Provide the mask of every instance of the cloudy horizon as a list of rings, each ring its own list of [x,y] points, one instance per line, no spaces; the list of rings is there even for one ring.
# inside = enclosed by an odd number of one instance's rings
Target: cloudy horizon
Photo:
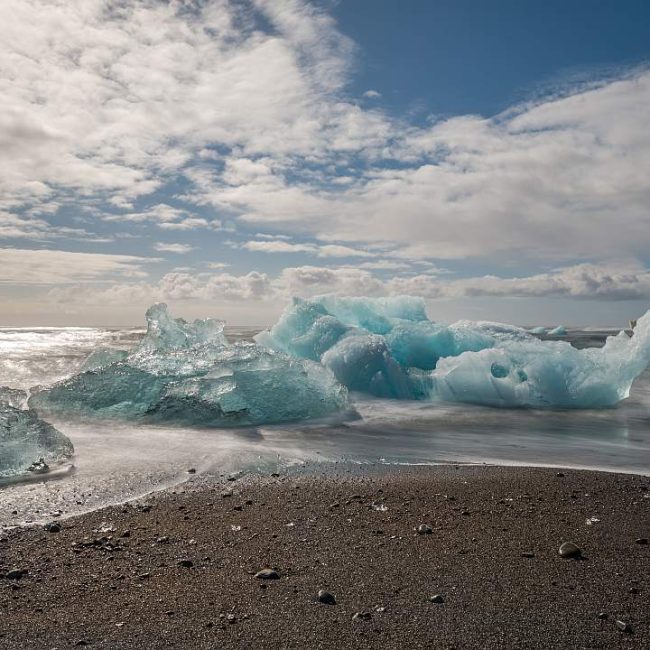
[[[392,57],[414,67],[412,85],[398,88],[347,4],[276,0],[180,2],[17,0],[0,6],[0,81],[4,103],[0,128],[0,325],[137,324],[150,303],[163,300],[184,317],[214,315],[234,324],[271,324],[291,296],[411,294],[425,298],[433,319],[482,318],[528,324],[623,325],[650,305],[650,66],[650,43],[617,59],[594,48],[593,60],[548,61],[546,76],[531,66],[493,101],[461,77],[447,85],[418,71],[412,48],[398,41]],[[467,75],[483,53],[480,40],[466,47]],[[441,5],[426,15],[432,20],[460,20]],[[415,52],[424,57],[437,55],[433,40]],[[478,36],[494,36],[484,24]],[[450,53],[447,65],[461,65]]]

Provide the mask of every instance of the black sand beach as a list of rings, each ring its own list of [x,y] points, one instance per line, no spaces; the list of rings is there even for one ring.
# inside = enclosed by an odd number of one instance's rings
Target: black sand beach
[[[340,466],[333,472],[245,478],[213,484],[197,477],[174,492],[161,492],[142,502],[113,507],[59,522],[60,529],[27,528],[5,531],[0,544],[0,648],[51,648],[86,647],[110,649],[158,648],[649,648],[650,640],[650,478],[571,470],[488,467],[359,468]],[[563,542],[573,542],[583,551],[580,558],[563,558],[557,551]],[[321,588],[333,594],[337,604],[319,604],[315,598]],[[277,579],[261,579],[254,574],[267,567],[277,572]],[[432,532],[415,532],[422,523]]]

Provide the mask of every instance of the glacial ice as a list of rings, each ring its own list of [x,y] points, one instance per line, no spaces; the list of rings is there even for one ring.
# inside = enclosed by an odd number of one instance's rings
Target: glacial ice
[[[414,298],[343,298],[324,296],[308,300],[295,298],[272,328],[255,336],[256,343],[227,343],[222,322],[208,319],[190,323],[170,316],[165,305],[155,305],[147,311],[148,333],[132,352],[102,349],[92,354],[79,374],[49,387],[33,390],[28,405],[42,413],[59,412],[106,417],[139,418],[149,421],[168,421],[201,426],[240,426],[318,418],[348,409],[348,390],[385,398],[453,401],[501,407],[564,408],[609,408],[628,396],[633,380],[650,364],[650,312],[640,319],[631,339],[624,333],[609,338],[604,347],[578,350],[565,341],[541,340],[519,327],[484,321],[460,321],[448,325],[428,320],[423,299]]]
[[[536,335],[544,335],[547,333],[547,329],[545,327],[541,326],[537,326],[529,330],[530,333]]]
[[[81,373],[50,387],[33,392],[28,404],[40,412],[61,412],[102,417],[141,418],[150,421],[173,421],[189,425],[214,426],[238,426],[287,421],[325,416],[348,408],[347,391],[325,367],[311,361],[264,349],[250,343],[229,344],[223,332],[223,322],[209,319],[188,322],[170,317],[166,305],[158,304],[147,310],[147,333],[135,350],[117,355],[103,351],[91,356]]]
[[[416,298],[340,298],[325,296],[309,300],[295,299],[274,326],[256,337],[258,344],[296,356],[319,361],[333,372],[339,381],[352,390],[384,397],[415,399],[436,399],[504,407],[598,408],[612,406],[628,396],[633,380],[650,364],[650,312],[640,319],[631,340],[624,333],[609,338],[604,348],[579,350],[562,341],[542,341],[520,328],[499,323],[460,321],[447,326],[426,320],[423,300]]]
[[[42,459],[47,463],[53,463],[71,457],[74,451],[71,441],[64,435],[48,423],[40,419],[35,411],[21,408],[28,398],[24,391],[14,389],[0,388],[0,478],[6,478],[24,473],[35,463]]]
[[[562,325],[559,325],[554,328],[550,330],[549,330],[547,334],[551,336],[566,336],[567,332],[566,328]]]

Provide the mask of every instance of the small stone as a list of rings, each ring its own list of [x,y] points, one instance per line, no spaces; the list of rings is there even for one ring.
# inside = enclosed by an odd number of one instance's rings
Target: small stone
[[[173,616],[174,615],[174,611],[172,610],[167,610],[166,612],[165,610],[165,615],[169,616]]]
[[[600,612],[598,615],[598,619],[603,620],[607,620],[608,618],[608,614],[605,612]]]
[[[228,623],[232,624],[236,623],[237,620],[235,614],[229,613],[228,615],[227,613],[226,619],[228,622]]]
[[[442,604],[446,601],[445,600],[443,596],[439,594],[435,594],[437,595],[434,595],[429,598],[430,602],[437,604]]]
[[[648,539],[646,538],[637,538],[635,541],[636,544],[643,545],[648,545]]]
[[[572,558],[581,556],[582,552],[578,546],[572,542],[564,542],[559,548],[559,553],[561,557],[566,558]]]
[[[563,477],[565,476],[563,472],[557,472],[556,475],[558,477]]]
[[[270,568],[266,568],[261,570],[256,573],[254,577],[258,579],[265,580],[276,580],[280,578],[278,572]]]
[[[196,473],[196,469],[194,468],[189,468],[187,471],[188,474],[194,474]]]
[[[635,587],[630,587],[629,589],[629,593],[632,594],[637,594],[639,593],[639,589]]]
[[[89,642],[87,640],[83,639],[77,641],[76,646],[88,646],[89,644]]]
[[[121,535],[122,538],[128,538],[132,535],[131,534],[130,530],[126,529],[128,530],[124,530],[124,531]]]
[[[632,627],[627,623],[621,620],[616,620],[615,624],[618,629],[622,632],[626,633],[631,634],[633,631]]]
[[[372,616],[371,612],[365,611],[360,611],[362,612],[357,612],[352,616],[352,620],[359,621],[366,621],[371,620]]]
[[[521,555],[521,557],[528,558],[533,558],[535,557],[535,553],[531,552],[522,552]]]
[[[177,562],[178,567],[191,568],[194,566],[192,561],[189,559],[182,559]]]
[[[336,600],[334,595],[327,591],[322,589],[318,591],[317,599],[320,603],[328,605],[336,605]]]
[[[44,529],[49,532],[52,533],[57,533],[61,531],[61,526],[59,523],[55,522],[52,522],[45,524]]]
[[[5,574],[4,578],[11,580],[19,580],[28,573],[26,569],[12,569]]]
[[[416,530],[419,535],[430,534],[432,534],[433,530],[432,527],[427,524],[420,524],[417,528]]]

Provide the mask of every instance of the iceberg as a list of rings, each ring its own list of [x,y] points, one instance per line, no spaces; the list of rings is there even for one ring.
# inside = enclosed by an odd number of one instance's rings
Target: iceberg
[[[20,408],[17,403],[23,405],[28,397],[24,391],[14,389],[0,388],[0,478],[6,478],[23,474],[38,463],[42,464],[59,462],[73,455],[74,449],[70,440],[50,424],[40,419],[34,410]]]
[[[164,304],[155,305],[147,311],[147,334],[133,351],[101,349],[92,354],[78,374],[46,388],[33,389],[28,405],[42,414],[62,412],[85,416],[114,417],[201,426],[245,426],[320,418],[349,410],[348,390],[384,398],[459,402],[507,408],[610,408],[628,396],[634,379],[650,364],[650,312],[638,320],[632,338],[624,333],[608,338],[604,347],[578,350],[565,340],[542,340],[520,327],[487,321],[459,321],[448,325],[428,320],[423,299],[404,296],[393,298],[344,298],[324,295],[308,300],[295,298],[272,328],[256,335],[254,343],[242,342],[230,344],[224,334],[224,322],[208,319],[189,322],[172,318]]]
[[[29,406],[43,413],[72,413],[80,416],[113,417],[151,421],[169,421],[198,426],[243,426],[323,417],[349,408],[347,391],[327,368],[309,360],[262,348],[251,343],[229,344],[223,332],[223,322],[208,319],[189,322],[172,318],[164,304],[156,304],[147,311],[147,334],[132,352],[99,351],[90,356],[81,372],[48,388],[35,390],[29,400]]]
[[[633,380],[650,364],[650,312],[640,319],[631,339],[624,334],[609,338],[604,348],[579,350],[562,341],[542,341],[532,334],[547,332],[543,327],[529,331],[502,323],[461,321],[448,325],[428,321],[422,299],[407,297],[374,299],[322,296],[309,300],[295,299],[272,328],[254,337],[258,344],[284,353],[317,361],[332,371],[338,380],[350,389],[378,396],[406,399],[434,399],[502,407],[596,408],[613,406],[628,396]],[[551,334],[562,337],[567,330],[558,327]]]
[[[545,327],[541,326],[537,326],[529,330],[530,333],[536,335],[544,335],[547,333],[547,329]]]
[[[551,336],[566,336],[567,332],[566,328],[562,325],[559,325],[554,328],[550,330],[549,330],[547,334]]]

